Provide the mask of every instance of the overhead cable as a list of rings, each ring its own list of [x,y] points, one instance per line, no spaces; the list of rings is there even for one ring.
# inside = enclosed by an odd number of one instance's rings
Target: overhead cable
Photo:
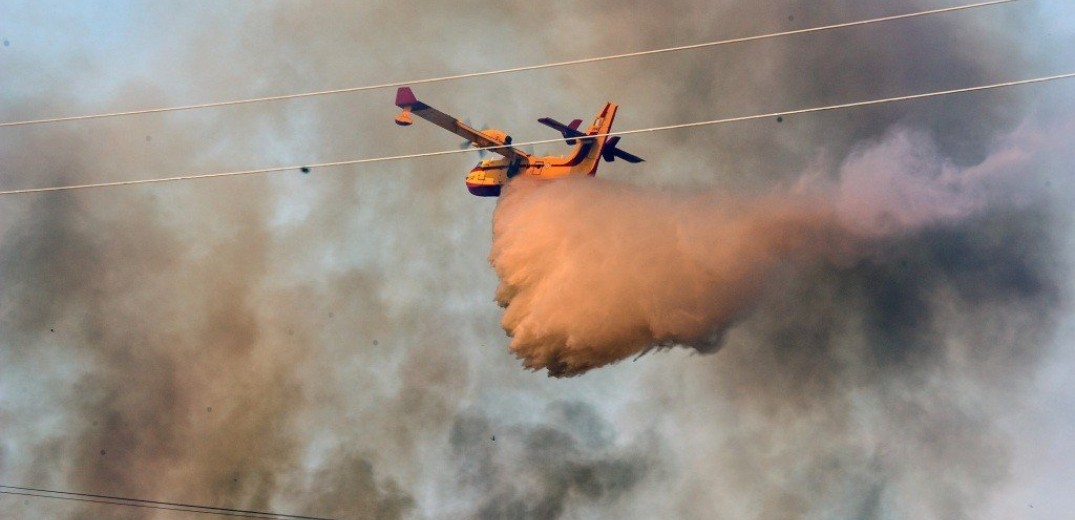
[[[242,176],[300,170],[307,172],[313,169],[395,161],[481,151],[492,151],[509,146],[494,146],[490,147],[446,150],[431,152],[296,165],[202,174],[193,174],[160,178],[142,179],[0,191],[0,196],[114,187],[192,180]],[[877,105],[896,102],[923,99],[956,94],[975,92],[1074,78],[1074,72],[1049,76],[969,87],[832,105],[710,120],[596,134],[588,137],[598,137],[635,134],[694,128],[754,120]],[[555,138],[528,142],[514,143],[510,147],[518,147],[561,142],[564,138]]]
[[[286,514],[270,512],[208,506],[122,497],[96,494],[82,493],[13,486],[0,485],[0,494],[38,497],[82,502],[160,510],[176,511],[223,516],[249,518],[256,518],[270,520],[334,520],[329,518]]]
[[[294,99],[373,90],[504,74],[616,60],[713,47],[831,30],[960,11],[1014,2],[1020,0],[990,0],[976,3],[909,13],[793,30],[672,47],[541,64],[412,80],[300,93],[156,108],[72,116],[66,116],[7,122],[0,123],[0,127],[11,127],[157,113],[182,111]]]

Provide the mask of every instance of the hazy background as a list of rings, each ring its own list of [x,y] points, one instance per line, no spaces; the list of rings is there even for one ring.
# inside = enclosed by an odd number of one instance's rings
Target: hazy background
[[[345,518],[1058,518],[1070,512],[1075,456],[1074,322],[1070,319],[1075,83],[1060,83],[677,132],[625,137],[620,146],[647,159],[642,165],[603,164],[599,175],[646,197],[722,196],[751,201],[804,189],[879,230],[856,257],[780,263],[712,356],[677,347],[560,380],[523,370],[502,329],[490,252],[496,200],[471,197],[462,182],[477,156],[454,156],[369,166],[0,199],[0,484]],[[204,102],[353,86],[594,56],[801,28],[957,4],[949,2],[456,2],[0,2],[0,121]],[[516,141],[556,137],[535,118],[590,118],[606,99],[620,103],[619,130],[854,101],[1071,72],[1075,9],[1063,2],[1023,1],[979,10],[656,57],[418,86],[417,96],[449,113],[508,130]],[[450,149],[459,139],[421,121],[406,130],[391,124],[393,92],[385,90],[218,109],[0,129],[0,188],[9,189],[211,172]],[[188,518],[174,513],[0,495],[5,518]],[[643,258],[663,245],[642,243],[618,256],[608,280],[653,272]]]

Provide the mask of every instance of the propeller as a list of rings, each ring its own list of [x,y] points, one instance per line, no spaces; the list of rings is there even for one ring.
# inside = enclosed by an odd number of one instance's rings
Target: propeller
[[[460,143],[459,148],[460,150],[465,149],[471,146],[472,142],[468,140],[465,140]],[[473,127],[469,118],[463,121],[465,125],[473,128]]]
[[[459,148],[460,150],[464,150],[472,146],[473,142],[469,140],[465,140],[460,143]],[[478,151],[480,158],[484,158],[487,154],[486,150],[480,149],[476,151]],[[469,127],[474,128],[474,127],[469,118],[464,120],[464,124]],[[483,131],[487,128],[483,128],[482,131]]]

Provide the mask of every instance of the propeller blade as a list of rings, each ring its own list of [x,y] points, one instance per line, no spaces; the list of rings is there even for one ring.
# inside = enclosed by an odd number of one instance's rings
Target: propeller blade
[[[461,150],[466,149],[472,145],[472,142],[468,140],[465,140],[460,143],[459,148]],[[468,117],[461,122],[466,126],[473,128],[471,121]]]

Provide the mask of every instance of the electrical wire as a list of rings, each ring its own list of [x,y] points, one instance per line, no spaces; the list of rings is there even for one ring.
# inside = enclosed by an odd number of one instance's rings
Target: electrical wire
[[[284,166],[203,174],[193,174],[170,177],[119,181],[48,187],[20,189],[0,191],[0,196],[78,190],[204,179],[264,174],[297,170],[309,171],[314,168],[324,168],[414,159],[480,151],[494,151],[501,148],[520,147],[561,142],[563,137],[512,144],[508,146],[445,150],[441,151],[348,160],[300,165]],[[1048,76],[947,90],[824,106],[710,120],[612,132],[590,136],[597,137],[646,133],[693,128],[762,119],[812,113],[914,100],[1048,82],[1075,77],[1075,72]]]
[[[0,494],[27,496],[101,504],[115,505],[160,510],[177,511],[224,516],[267,519],[272,520],[334,520],[329,518],[297,515],[219,507],[168,502],[94,494],[71,492],[14,486],[0,485]]]
[[[170,112],[248,104],[373,90],[504,74],[616,60],[713,47],[824,31],[953,12],[1014,2],[1020,0],[991,0],[976,3],[902,14],[800,29],[665,48],[533,65],[404,81],[318,91],[176,106],[74,116],[66,116],[0,123],[0,128],[116,117],[144,114]]]

